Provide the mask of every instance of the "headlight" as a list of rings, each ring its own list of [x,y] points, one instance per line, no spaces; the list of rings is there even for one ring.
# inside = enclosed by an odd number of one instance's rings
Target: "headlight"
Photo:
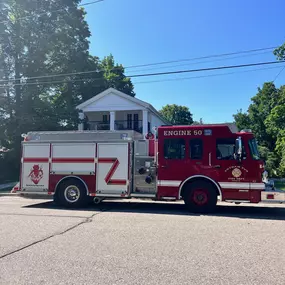
[[[262,178],[263,180],[267,180],[268,176],[268,172],[265,170],[262,174]]]

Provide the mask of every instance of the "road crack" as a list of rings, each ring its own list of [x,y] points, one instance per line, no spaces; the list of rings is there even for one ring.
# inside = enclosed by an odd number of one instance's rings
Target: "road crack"
[[[110,210],[111,209],[107,209],[105,210],[101,210],[101,212],[92,214],[91,216],[85,218],[81,221],[70,227],[60,232],[55,233],[43,238],[36,241],[32,242],[27,245],[23,246],[22,247],[15,250],[9,252],[0,256],[0,260],[4,258],[19,252],[24,250],[35,245],[46,241],[54,237],[63,235],[75,229],[84,224],[92,222],[94,217],[103,213]]]

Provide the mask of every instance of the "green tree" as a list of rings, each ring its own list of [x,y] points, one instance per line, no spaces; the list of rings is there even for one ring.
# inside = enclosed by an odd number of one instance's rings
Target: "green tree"
[[[19,163],[21,134],[28,131],[77,129],[78,115],[75,106],[111,86],[134,97],[133,86],[129,78],[124,75],[124,68],[120,65],[115,65],[113,57],[108,57],[100,61],[98,57],[89,54],[89,42],[90,32],[85,17],[85,10],[79,7],[80,0],[6,0],[0,2],[0,145],[9,148],[10,152],[1,154],[0,163],[9,161],[9,173],[17,173]],[[76,75],[58,75],[71,73]],[[46,76],[55,73],[54,77]],[[101,69],[107,68],[106,73]]]
[[[273,109],[279,104],[280,93],[279,91],[272,82],[267,82],[263,84],[262,88],[258,88],[258,92],[255,96],[251,98],[252,103],[250,105],[247,113],[243,113],[241,109],[235,114],[233,116],[237,125],[238,129],[248,128],[252,129],[256,136],[260,145],[267,147],[270,151],[274,151],[276,137],[270,132],[269,132],[265,123],[267,118],[270,114]]]
[[[193,122],[193,120],[191,112],[190,112],[188,107],[184,106],[180,106],[175,104],[171,104],[170,106],[169,104],[165,106],[160,110],[161,115],[168,121],[174,125],[191,125]]]
[[[237,113],[233,115],[235,122],[236,125],[239,130],[245,129],[249,129],[251,128],[251,124],[250,119],[248,113],[243,113],[241,108]]]
[[[270,175],[273,176],[278,175],[280,158],[280,151],[278,154],[276,151],[276,145],[278,130],[275,129],[277,120],[276,115],[274,115],[277,110],[280,110],[281,94],[279,89],[275,87],[274,83],[270,82],[267,82],[263,84],[262,88],[258,88],[257,94],[253,97],[251,99],[252,102],[249,107],[248,112],[245,113],[240,110],[234,115],[235,122],[239,130],[246,128],[252,129],[258,141],[260,154],[262,159],[266,160],[266,167]],[[273,116],[276,120],[273,120]]]
[[[273,82],[267,82],[263,84],[262,88],[258,88],[257,94],[251,98],[252,103],[250,105],[248,111],[243,114],[241,110],[236,114],[234,115],[235,121],[239,129],[246,127],[252,129],[258,140],[261,157],[266,160],[266,167],[271,176],[285,176],[285,118],[285,85],[277,89]],[[281,46],[273,51],[278,60],[285,60],[285,43]]]
[[[115,63],[113,55],[110,55],[106,57],[105,56],[100,65],[100,66],[103,71],[104,79],[105,80],[104,89],[110,88],[111,87],[116,89],[120,91],[133,97],[135,96],[134,87],[131,81],[124,73],[125,71],[123,66]]]
[[[265,125],[267,128],[268,132],[272,134],[275,138],[277,137],[280,131],[285,129],[285,85],[280,87],[279,91],[280,97],[280,99],[277,105],[272,109],[270,113],[267,117],[265,121]]]
[[[285,58],[285,43],[279,47],[278,48],[274,50],[274,54],[277,58],[279,60],[284,60]]]
[[[75,128],[78,116],[75,107],[84,96],[84,86],[94,82],[94,78],[85,79],[81,76],[60,76],[38,78],[50,74],[70,73],[87,71],[94,67],[89,56],[89,43],[88,38],[90,34],[88,26],[85,20],[85,10],[78,8],[79,0],[24,0],[8,0],[0,3],[0,99],[0,146],[4,146],[12,150],[7,154],[3,154],[0,159],[15,158],[14,163],[9,163],[10,173],[17,173],[19,164],[21,133],[36,130],[58,130]],[[94,77],[101,77],[101,86],[104,82],[102,73],[98,72]]]
[[[285,117],[285,85],[280,87],[279,92],[279,100],[277,105],[273,108],[268,116],[265,121],[265,124],[267,128],[267,132],[271,134],[275,141],[274,158],[275,156],[275,167],[279,176],[284,176],[285,174]]]
[[[275,108],[278,104],[280,95],[278,90],[272,82],[267,82],[263,84],[262,88],[258,88],[258,92],[255,96],[251,98],[252,102],[250,106],[248,111],[249,117],[251,123],[252,129],[256,136],[260,145],[265,146],[271,151],[274,151],[276,138],[273,134],[269,132],[265,124],[266,119],[270,114],[273,108]]]
[[[69,106],[74,106],[79,100],[78,86],[77,82],[72,82],[75,78],[71,76],[44,78],[36,79],[47,74],[69,73],[85,71],[85,67],[88,62],[88,51],[89,45],[88,38],[90,34],[85,18],[85,11],[78,8],[79,0],[68,1],[64,0],[58,1],[54,0],[50,1],[44,0],[39,1],[29,0],[24,1],[14,0],[8,0],[1,8],[0,44],[1,48],[0,60],[3,64],[4,68],[2,79],[5,87],[4,95],[6,103],[5,111],[8,115],[8,129],[12,131],[11,135],[18,138],[20,133],[27,130],[42,129],[48,128],[57,129],[62,121],[62,115],[65,111],[68,116],[71,112],[67,111]],[[60,100],[64,103],[60,107],[52,106],[53,102],[57,103],[58,94],[62,95]],[[60,109],[59,117],[55,112]],[[41,118],[44,113],[45,121]],[[59,83],[50,84],[55,81]]]

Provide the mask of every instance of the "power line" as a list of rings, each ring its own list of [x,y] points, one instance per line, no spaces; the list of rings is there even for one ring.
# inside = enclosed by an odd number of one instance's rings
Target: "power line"
[[[94,70],[90,71],[86,71],[80,72],[69,73],[61,74],[47,75],[34,77],[22,78],[18,78],[6,80],[0,80],[0,82],[5,82],[7,83],[24,79],[26,80],[39,79],[49,78],[56,77],[70,76],[77,75],[88,74],[101,72],[101,70]]]
[[[251,70],[232,72],[206,75],[189,77],[178,78],[166,79],[150,81],[147,81],[135,82],[135,84],[141,84],[154,83],[170,81],[174,81],[187,80],[212,77],[224,76],[228,75],[244,73],[251,72],[266,70],[275,69],[280,67],[268,67],[266,68],[260,68]],[[70,115],[70,112],[63,112],[62,115]],[[42,109],[40,108],[35,108],[35,110],[39,110],[42,111]],[[5,96],[0,96],[0,98],[8,98]],[[61,81],[61,83],[68,83],[65,81]],[[83,81],[83,79],[80,79],[76,81]],[[101,85],[95,85],[99,87]],[[285,69],[285,64],[283,68]],[[30,116],[33,117],[33,116],[34,115]],[[44,111],[47,109],[43,110]]]
[[[41,16],[47,14],[47,13],[51,13],[61,11],[65,9],[65,7],[61,8],[56,10],[48,11],[38,14],[37,15],[37,16]],[[94,4],[105,1],[103,0],[96,0],[98,1],[87,2],[89,3],[82,4],[79,6],[77,7],[82,7]],[[28,18],[35,17],[35,15],[28,15],[30,16],[26,16],[17,18],[17,20],[22,20]],[[0,24],[8,23],[9,21],[10,20],[7,20],[0,22]],[[36,11],[26,11],[29,12],[38,12]]]
[[[284,66],[275,77],[273,81],[273,83],[274,83],[281,73],[284,71],[285,67],[285,66]]]
[[[268,68],[261,68],[250,70],[241,71],[237,72],[231,72],[225,73],[213,74],[198,76],[189,77],[175,78],[165,79],[148,81],[144,81],[134,82],[134,84],[140,84],[155,83],[171,81],[175,81],[186,80],[203,78],[214,77],[229,75],[243,73],[258,71],[274,69],[280,68],[278,67],[270,67]],[[284,68],[285,70],[285,66],[284,64]]]
[[[13,86],[24,86],[37,85],[54,84],[64,83],[75,82],[81,82],[89,80],[97,81],[98,80],[102,80],[102,78],[84,78],[80,79],[73,79],[61,81],[53,81],[39,82],[25,83],[21,83],[13,84]],[[0,88],[2,88],[9,87],[9,85],[2,85]]]
[[[0,82],[5,83],[7,83],[22,80],[22,79],[29,80],[40,79],[45,78],[58,77],[69,76],[87,74],[95,73],[100,72],[104,72],[105,70],[96,69],[96,70],[87,71],[57,74],[52,74],[40,76],[23,78],[11,78],[4,80],[0,80]],[[248,50],[244,51],[220,54],[204,56],[200,57],[184,59],[183,60],[167,61],[170,62],[179,62],[192,61],[200,59],[222,57],[229,55],[248,53],[265,50],[274,49],[274,47],[270,47],[272,48],[263,48],[252,50]],[[144,64],[143,66],[145,66],[162,65],[168,63],[166,62],[157,62],[155,63]],[[124,67],[124,69],[128,69],[135,68],[142,66],[142,65],[132,65],[134,66],[130,66]],[[110,70],[115,70],[122,67],[118,66]],[[218,61],[223,59],[217,59],[219,60],[215,60],[213,61]],[[247,55],[242,55],[245,56]],[[212,61],[207,61],[210,62]]]
[[[174,74],[189,73],[194,72],[198,72],[215,70],[230,69],[236,68],[240,68],[254,66],[268,65],[273,64],[277,64],[284,63],[285,61],[285,60],[281,61],[276,61],[266,62],[254,63],[237,65],[223,66],[217,67],[213,67],[197,69],[192,69],[175,71],[161,72],[157,73],[139,74],[129,75],[126,77],[132,78],[139,77],[156,76]]]
[[[95,4],[101,2],[105,1],[103,0],[96,0],[98,1],[94,1],[86,3],[79,5],[79,7],[82,7]]]
[[[233,74],[249,72],[265,70],[280,68],[278,67],[270,67],[268,68],[260,68],[252,70],[248,70],[237,72],[222,73],[218,74],[214,74],[199,76],[190,77],[178,78],[164,79],[160,80],[148,81],[134,82],[134,84],[154,83],[158,82],[171,81],[175,81],[193,79],[203,78],[221,76]],[[75,82],[83,82],[87,80],[98,81],[96,80],[101,80],[101,78],[84,78],[82,79],[73,79],[61,81],[34,82],[32,83],[22,83],[12,85],[14,86],[21,86],[38,85],[53,84],[57,84]],[[5,88],[9,87],[9,85],[2,85],[0,88]],[[101,86],[99,85],[94,85],[97,86]]]
[[[232,59],[234,59],[248,57],[256,56],[261,55],[272,52],[270,51],[265,51],[265,52],[254,54],[248,54],[237,56],[230,57],[224,58],[215,59],[211,60],[200,61],[192,63],[186,63],[174,65],[167,66],[163,66],[150,68],[136,70],[136,72],[142,72],[152,70],[157,70],[161,69],[178,67],[183,66],[188,66],[189,64],[193,65],[207,63],[211,62],[224,61]]]
[[[143,67],[148,66],[161,65],[165,64],[181,62],[198,60],[200,59],[204,59],[218,57],[233,55],[245,53],[250,53],[260,51],[276,49],[279,46],[274,46],[276,47],[271,47],[255,49],[242,51],[233,52],[229,53],[217,54],[199,57],[184,59],[175,60],[158,62],[154,63],[150,63],[138,65],[136,65],[125,67],[125,69],[132,68]]]
[[[272,80],[273,85],[274,83],[279,76],[283,71],[285,68],[285,66],[282,68],[281,69],[275,77],[273,81]],[[273,91],[270,96],[273,96],[275,92],[276,91]]]

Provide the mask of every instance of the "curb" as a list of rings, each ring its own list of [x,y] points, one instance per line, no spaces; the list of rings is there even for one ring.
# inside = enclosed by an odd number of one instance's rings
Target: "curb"
[[[19,197],[19,195],[15,193],[8,193],[10,192],[6,193],[1,193],[0,191],[0,197],[4,197],[6,196],[10,197],[8,196],[13,197],[11,196],[17,197],[15,196]]]
[[[18,183],[16,182],[12,182],[10,183],[0,184],[0,191],[3,191],[5,189],[11,189]]]

